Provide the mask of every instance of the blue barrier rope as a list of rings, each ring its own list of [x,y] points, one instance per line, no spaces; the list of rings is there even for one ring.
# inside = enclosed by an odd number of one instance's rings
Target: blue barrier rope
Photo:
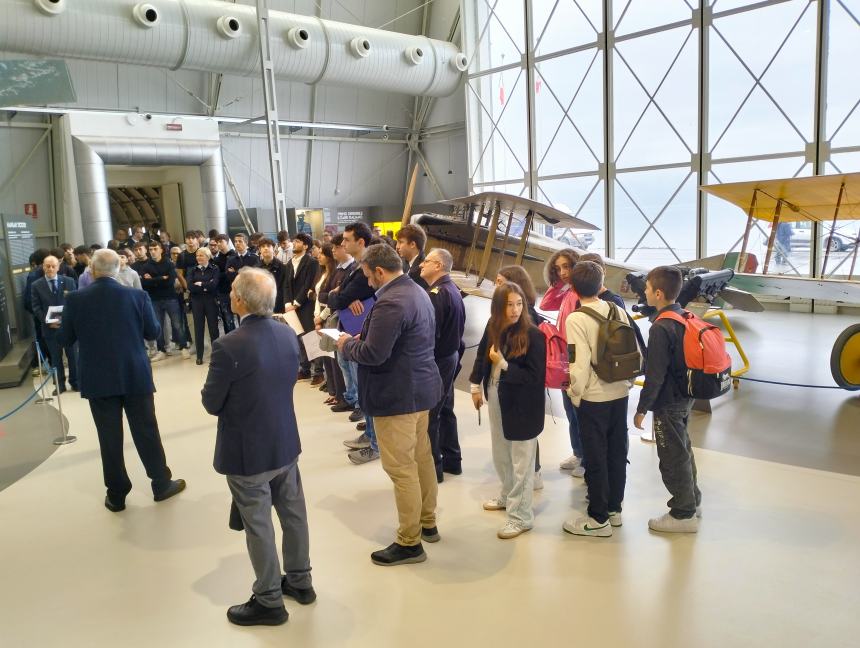
[[[52,368],[45,379],[25,401],[6,414],[0,417],[0,423],[19,411],[30,402],[51,379],[56,370],[57,369]]]

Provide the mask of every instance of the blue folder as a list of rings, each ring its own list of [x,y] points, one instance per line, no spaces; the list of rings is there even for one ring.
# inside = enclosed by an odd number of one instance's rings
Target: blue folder
[[[375,297],[370,297],[360,302],[364,305],[364,310],[362,314],[357,316],[352,313],[349,308],[342,309],[338,311],[339,322],[343,330],[350,335],[356,335],[360,333],[364,322],[375,302]]]

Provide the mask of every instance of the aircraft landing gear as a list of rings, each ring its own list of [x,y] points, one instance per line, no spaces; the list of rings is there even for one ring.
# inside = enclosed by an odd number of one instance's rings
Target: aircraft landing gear
[[[830,363],[831,373],[835,382],[844,389],[851,391],[860,390],[860,324],[854,324],[845,329],[839,336],[833,346]]]

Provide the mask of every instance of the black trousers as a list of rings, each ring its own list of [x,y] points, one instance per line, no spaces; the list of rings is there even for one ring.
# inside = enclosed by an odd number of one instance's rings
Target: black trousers
[[[57,372],[57,384],[60,391],[66,391],[66,373],[63,361],[63,351],[68,361],[68,381],[73,389],[78,389],[77,370],[77,346],[68,347],[64,347],[59,344],[56,334],[52,335],[44,336],[44,342],[47,347],[47,351],[50,361],[52,367],[56,368]]]
[[[202,359],[204,347],[204,323],[208,326],[210,342],[214,342],[219,336],[218,321],[218,305],[215,295],[195,295],[191,297],[191,303],[194,326],[194,336],[197,359]]]
[[[589,498],[588,515],[601,524],[606,522],[609,512],[620,512],[626,484],[627,459],[629,444],[627,421],[628,396],[620,399],[604,402],[592,402],[583,400],[577,412],[582,440],[586,469],[585,477]]]
[[[443,468],[450,469],[460,469],[462,460],[461,451],[458,438],[457,420],[453,410],[454,402],[454,382],[460,369],[459,354],[455,352],[449,356],[435,359],[442,380],[443,396],[437,405],[430,411],[428,429],[432,453],[438,478],[442,475]]]
[[[132,486],[125,467],[123,451],[123,428],[122,415],[124,410],[128,420],[131,434],[139,456],[152,483],[152,490],[155,495],[164,490],[170,482],[172,475],[167,465],[154,408],[153,393],[89,399],[89,404],[98,433],[105,484],[108,496],[114,501],[123,500]]]
[[[336,398],[340,401],[343,401],[343,396],[345,389],[345,383],[339,366],[334,358],[322,357],[326,378],[327,393],[331,396]]]
[[[187,306],[183,294],[177,292],[176,297],[179,308],[179,313],[180,321],[186,341],[189,346],[195,341],[192,339],[191,330],[188,323],[187,312]]]
[[[229,293],[218,293],[217,300],[220,315],[222,320],[225,334],[235,329],[236,327],[235,317],[231,309]]]

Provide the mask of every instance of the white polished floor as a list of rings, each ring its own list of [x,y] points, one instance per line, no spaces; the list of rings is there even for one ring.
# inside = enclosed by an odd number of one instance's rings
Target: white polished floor
[[[175,499],[156,505],[132,445],[127,443],[127,462],[134,484],[125,513],[111,514],[102,507],[104,493],[95,431],[85,401],[70,393],[62,402],[78,442],[62,448],[26,477],[0,493],[0,647],[415,646],[858,646],[860,627],[860,478],[767,462],[708,450],[696,450],[705,512],[699,535],[663,536],[647,531],[647,518],[665,511],[666,494],[659,479],[655,448],[632,436],[624,525],[611,539],[577,538],[561,532],[562,521],[584,507],[584,483],[556,470],[559,461],[570,454],[562,418],[549,419],[541,441],[545,489],[536,496],[536,529],[512,541],[494,537],[504,515],[481,511],[481,501],[496,494],[486,418],[481,428],[464,392],[456,392],[466,472],[440,485],[439,514],[440,544],[425,545],[429,558],[424,564],[391,568],[372,566],[368,553],[391,542],[396,519],[391,484],[378,463],[357,467],[348,463],[341,440],[354,435],[354,426],[321,406],[322,394],[305,382],[295,388],[304,452],[300,461],[309,511],[313,575],[319,601],[305,608],[285,598],[291,620],[278,628],[239,628],[226,622],[225,608],[248,598],[253,577],[242,534],[227,530],[229,496],[224,479],[211,469],[215,422],[198,403],[206,368],[174,358],[156,366],[157,408],[168,460],[176,476],[188,480],[188,490]],[[715,418],[711,426],[732,426],[730,417]]]

